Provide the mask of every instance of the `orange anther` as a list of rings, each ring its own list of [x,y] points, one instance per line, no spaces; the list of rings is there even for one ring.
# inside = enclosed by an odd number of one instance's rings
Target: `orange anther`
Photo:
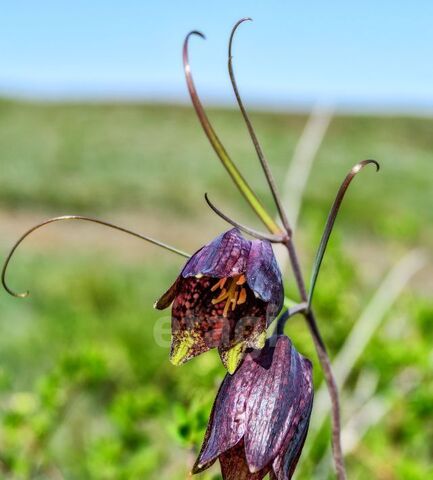
[[[218,280],[217,283],[212,286],[211,291],[215,291],[219,288],[223,288],[226,282],[227,278],[226,277]]]
[[[211,303],[215,304],[219,303],[224,300],[229,296],[229,294],[225,288],[223,288],[219,296],[211,301],[213,302]]]
[[[226,300],[223,311],[223,316],[226,317],[230,309],[234,311],[237,305],[245,303],[247,298],[246,288],[242,287],[246,282],[246,278],[244,274],[233,277],[220,279],[211,287],[211,291],[214,292],[220,288],[221,292],[210,302],[214,305]]]
[[[240,290],[237,302],[238,305],[245,303],[247,298],[247,293],[245,288],[241,288],[241,290]]]

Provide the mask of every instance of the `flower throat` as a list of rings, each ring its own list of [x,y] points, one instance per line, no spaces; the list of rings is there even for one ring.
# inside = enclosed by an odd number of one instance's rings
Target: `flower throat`
[[[211,301],[214,305],[226,300],[222,316],[227,317],[230,307],[233,312],[237,306],[246,302],[247,294],[246,289],[242,286],[247,282],[244,274],[229,278],[226,277],[219,279],[217,283],[212,286],[211,291],[214,292],[220,289],[219,295]]]

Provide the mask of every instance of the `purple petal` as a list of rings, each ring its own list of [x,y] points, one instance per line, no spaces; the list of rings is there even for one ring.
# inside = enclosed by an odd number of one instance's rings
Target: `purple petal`
[[[192,278],[182,279],[182,284],[179,289],[172,308],[172,321],[173,333],[179,330],[181,331],[194,330],[200,331],[203,337],[210,348],[219,346],[225,324],[228,320],[222,316],[222,307],[212,304],[212,300],[216,294],[210,290],[215,280],[208,277],[197,278],[193,277]]]
[[[307,430],[311,410],[313,394],[312,390],[311,363],[297,352],[287,337],[280,336],[269,339],[265,347],[260,351],[254,351],[246,355],[245,360],[234,375],[226,375],[215,401],[202,449],[193,471],[197,473],[207,468],[226,451],[224,463],[229,466],[229,451],[242,440],[242,451],[250,473],[266,471],[272,465],[275,475],[283,475],[281,479],[289,472],[293,471],[300,454]]]
[[[264,301],[271,304],[274,308],[273,315],[277,314],[281,309],[283,302],[283,287],[281,273],[270,243],[266,241],[258,240],[252,240],[248,259],[246,275],[248,286],[254,291],[256,295]]]
[[[219,455],[228,450],[239,443],[245,433],[247,402],[252,390],[254,389],[254,382],[256,375],[254,368],[246,369],[245,374],[238,374],[250,356],[248,356],[236,374],[232,376],[227,374],[218,392],[211,414],[208,426],[202,448],[193,470],[193,473],[198,473],[209,467]]]
[[[266,355],[272,355],[272,363],[269,369],[262,368],[257,380],[253,393],[248,400],[248,426],[245,435],[245,447],[248,464],[252,470],[260,470],[267,464],[273,461],[282,447],[297,408],[298,396],[302,381],[302,375],[300,375],[300,356],[287,337],[279,337],[274,348],[269,346]]]
[[[176,280],[166,292],[155,302],[154,307],[155,308],[159,310],[162,310],[168,307],[173,301],[176,296],[178,291],[181,284],[182,278],[180,275]]]
[[[224,353],[243,341],[246,347],[256,346],[257,340],[261,333],[265,332],[267,325],[267,305],[261,300],[256,298],[250,289],[246,286],[246,299],[244,303],[236,306],[235,310],[229,309],[225,318],[223,314],[225,300],[214,305],[212,301],[218,293],[212,292],[211,288],[215,283],[215,279],[208,277],[191,277],[184,279],[182,277],[180,283],[176,288],[177,292],[172,309],[172,342],[171,359],[176,365],[181,364],[202,353],[212,348],[219,347]]]
[[[313,393],[311,369],[311,364],[308,360],[304,359],[306,363],[303,372],[304,376],[302,389],[303,395],[299,403],[298,412],[291,428],[288,433],[284,447],[274,462],[272,470],[275,476],[270,475],[277,480],[290,480],[295,470],[303,448],[308,431],[309,424],[313,402]]]
[[[253,473],[249,471],[245,456],[244,446],[242,440],[240,443],[220,456],[221,469],[223,480],[261,480],[265,477],[270,468],[266,468],[259,472]]]
[[[244,273],[246,269],[248,255],[250,250],[251,242],[243,238],[238,229],[234,228],[218,237],[195,253],[187,262],[181,274],[184,278],[199,275],[205,275],[218,278],[230,277]]]
[[[303,417],[299,423],[298,428],[293,438],[291,438],[289,446],[285,453],[282,454],[277,457],[273,464],[271,479],[275,478],[275,480],[290,480],[294,473],[302,451],[307,436],[312,404],[311,400],[308,413]]]
[[[311,375],[311,364],[298,353],[287,337],[282,336],[277,339],[275,347],[272,352],[264,352],[265,357],[272,354],[272,363],[268,369],[262,367],[248,401],[247,422],[247,427],[244,439],[247,462],[251,471],[259,471],[274,460],[280,452],[289,434],[296,431],[300,418],[303,401],[309,394],[304,382],[305,375]],[[265,349],[272,350],[272,346]]]
[[[265,312],[266,308],[259,309],[260,305],[253,307],[246,311],[252,316],[245,315],[240,318],[230,331],[224,331],[219,348],[220,356],[223,364],[230,373],[234,373],[244,356],[247,348],[259,349],[263,348],[266,339],[267,317]],[[255,302],[259,302],[263,304],[262,300],[257,299],[251,294]]]

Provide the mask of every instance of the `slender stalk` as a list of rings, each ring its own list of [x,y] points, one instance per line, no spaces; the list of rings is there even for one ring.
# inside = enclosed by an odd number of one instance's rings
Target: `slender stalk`
[[[285,310],[280,316],[277,320],[277,325],[275,331],[277,335],[284,335],[284,328],[287,321],[293,316],[299,313],[305,314],[306,309],[308,308],[308,304],[305,302],[297,304],[290,308]]]
[[[236,23],[233,28],[229,39],[228,56],[228,66],[229,74],[234,93],[239,107],[247,127],[249,134],[254,146],[271,192],[281,220],[288,235],[291,235],[291,228],[286,214],[274,179],[268,162],[266,158],[256,135],[254,129],[244,106],[238,89],[236,79],[234,74],[232,58],[232,47],[234,36],[238,27],[243,23],[247,21],[252,21],[252,18],[243,18]]]
[[[234,35],[239,25],[250,19],[246,18],[237,22],[232,30],[229,43],[229,57],[228,66],[231,81],[236,98],[261,164],[280,216],[288,237],[284,242],[287,248],[298,289],[303,303],[301,308],[294,313],[303,313],[312,336],[328,387],[332,402],[333,424],[332,441],[336,471],[339,480],[346,480],[346,475],[340,437],[341,427],[340,410],[338,390],[333,374],[330,360],[313,312],[309,308],[307,291],[294,245],[291,239],[292,231],[281,201],[269,164],[262,150],[240,96],[233,71],[232,60],[232,44]],[[285,322],[290,318],[292,312],[288,312],[280,318],[277,327],[277,332],[283,332]]]
[[[338,388],[332,370],[332,366],[313,311],[308,307],[304,312],[304,316],[313,339],[316,350],[324,375],[330,396],[332,405],[332,446],[334,462],[338,480],[345,480],[347,479],[344,463],[344,458],[341,445],[341,425],[340,406]],[[302,273],[297,255],[292,239],[290,238],[284,243],[287,249],[297,285],[302,301],[308,303],[308,297]]]
[[[231,49],[234,34],[239,25],[249,19],[243,19],[234,26],[230,37],[229,48],[229,70],[231,82],[240,108],[254,145],[277,208],[284,226],[284,232],[269,215],[228,155],[212,127],[207,117],[199,98],[192,79],[188,57],[188,41],[190,36],[194,34],[205,38],[200,32],[193,31],[186,37],[183,52],[183,59],[187,83],[192,102],[204,130],[212,146],[233,180],[250,205],[272,234],[281,236],[281,242],[286,246],[301,300],[308,307],[300,309],[304,316],[313,339],[329,392],[332,405],[332,445],[334,461],[338,480],[346,480],[346,475],[341,444],[341,430],[340,407],[337,385],[333,374],[329,357],[318,327],[314,313],[311,308],[312,293],[308,295],[294,244],[291,236],[292,230],[285,213],[268,163],[263,153],[241,99],[238,90],[233,71]],[[336,214],[328,221],[316,260],[313,272],[313,290]],[[342,195],[337,194],[336,209],[337,213],[348,185],[357,172],[366,164],[373,161],[365,161],[352,169],[352,176],[346,177],[347,184],[344,188]],[[289,317],[289,313],[283,314],[277,327],[280,332],[284,327],[284,323]]]
[[[318,250],[314,264],[309,295],[307,293],[305,284],[296,251],[291,237],[285,243],[287,249],[297,285],[302,299],[307,305],[304,315],[312,336],[331,399],[332,419],[332,442],[333,456],[338,480],[346,480],[346,475],[344,461],[344,457],[341,444],[341,421],[339,395],[337,385],[325,344],[321,336],[311,304],[315,286],[323,258],[338,212],[347,190],[352,180],[363,167],[369,164],[374,164],[379,171],[379,164],[373,160],[365,160],[354,166],[347,175],[339,189],[329,215]]]
[[[371,339],[384,320],[385,316],[391,309],[394,302],[398,299],[412,277],[428,263],[428,257],[424,251],[419,249],[414,249],[400,259],[387,274],[381,283],[376,287],[374,295],[367,304],[353,326],[340,350],[333,359],[333,370],[338,383],[342,389],[354,367],[365,351]],[[319,431],[328,414],[328,407],[325,397],[327,393],[322,387],[315,395],[315,411],[317,415],[310,425],[311,433]]]
[[[29,291],[17,293],[8,287],[6,280],[6,272],[11,259],[19,245],[32,233],[38,229],[49,224],[56,222],[70,220],[81,220],[99,224],[123,232],[141,239],[177,254],[184,257],[189,258],[190,255],[176,248],[152,238],[102,220],[78,215],[66,215],[48,219],[34,226],[24,233],[13,246],[6,258],[2,268],[1,279],[4,289],[11,295],[15,297],[24,298],[29,295]]]

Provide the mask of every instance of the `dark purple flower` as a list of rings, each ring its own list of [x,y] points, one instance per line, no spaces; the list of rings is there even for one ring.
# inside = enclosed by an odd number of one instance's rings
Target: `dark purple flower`
[[[270,243],[262,240],[248,240],[242,237],[238,229],[232,229],[218,237],[195,253],[187,262],[178,278],[166,293],[156,302],[155,307],[159,309],[167,308],[173,301],[172,314],[172,342],[170,358],[174,364],[180,364],[212,348],[218,347],[223,363],[232,374],[242,359],[247,348],[262,348],[265,342],[267,327],[281,309],[283,300],[283,288],[281,274]]]
[[[219,458],[224,480],[262,480],[268,473],[273,480],[285,480],[291,478],[301,453],[308,429],[313,400],[312,371],[311,362],[296,351],[288,336],[271,337],[261,352],[254,352],[247,354],[242,364],[234,375],[226,375],[217,395],[201,451],[192,472],[199,473],[211,466]]]

